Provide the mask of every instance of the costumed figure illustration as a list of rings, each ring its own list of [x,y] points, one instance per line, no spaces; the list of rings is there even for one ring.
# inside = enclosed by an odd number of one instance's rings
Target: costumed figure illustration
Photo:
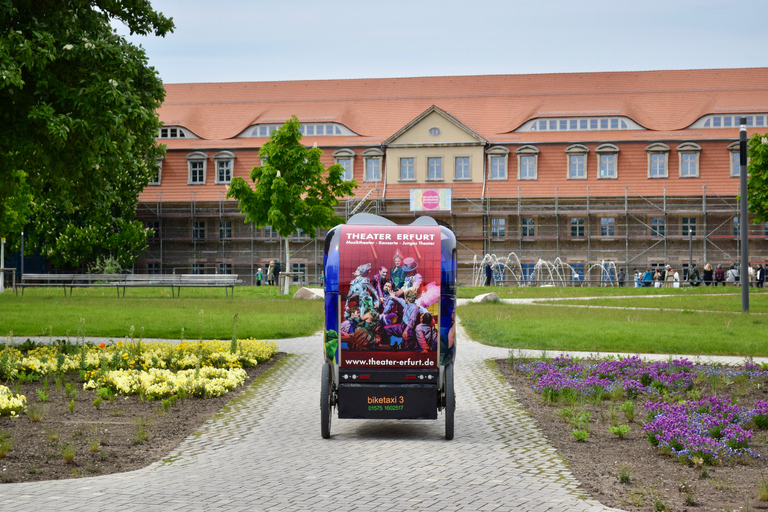
[[[377,346],[381,340],[377,332],[379,317],[375,310],[371,310],[361,316],[360,308],[355,306],[350,308],[348,312],[349,318],[343,322],[340,327],[340,339],[342,343],[346,343],[349,349],[357,351],[369,350]]]
[[[417,341],[422,353],[425,353],[436,350],[437,346],[437,331],[434,325],[434,320],[431,314],[427,312],[421,313],[419,325],[418,324],[415,329]]]
[[[350,303],[354,297],[357,297],[357,305],[360,309],[360,316],[364,316],[367,312],[377,308],[379,299],[377,290],[373,287],[368,277],[371,267],[370,263],[358,266],[354,273],[354,278],[350,283],[347,301],[345,305],[345,319],[349,313]]]
[[[403,268],[403,257],[402,253],[398,249],[395,253],[393,257],[394,266],[392,268],[390,274],[390,279],[393,284],[393,290],[397,291],[401,289],[404,283],[406,275],[405,271]]]
[[[402,317],[402,322],[389,325],[384,325],[380,330],[382,340],[389,345],[394,346],[395,350],[417,350],[418,346],[416,335],[416,328],[419,322],[421,314],[421,309],[416,303],[416,296],[414,292],[410,291],[405,294],[405,305]],[[391,339],[400,337],[400,341]]]
[[[384,286],[384,290],[385,297],[382,301],[383,306],[382,313],[380,317],[380,321],[382,326],[392,325],[400,323],[406,306],[406,301],[397,296],[394,290],[391,282],[387,282]]]
[[[439,300],[440,296],[440,286],[433,281],[424,286],[422,275],[415,271],[418,265],[414,258],[409,257],[403,260],[403,268],[406,274],[405,280],[402,288],[400,289],[401,295],[412,291],[418,297],[416,302],[424,311]]]
[[[381,311],[386,294],[384,291],[384,287],[389,281],[387,277],[389,271],[386,266],[381,265],[378,273],[371,278],[371,283],[375,290],[376,290],[379,302],[378,310]]]

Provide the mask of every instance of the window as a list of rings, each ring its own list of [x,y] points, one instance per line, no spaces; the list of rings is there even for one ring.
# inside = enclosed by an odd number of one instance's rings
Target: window
[[[428,180],[443,180],[442,169],[442,157],[428,157]]]
[[[346,136],[353,136],[357,134],[341,124],[335,123],[302,123],[299,130],[302,135]],[[255,126],[251,131],[246,131],[243,137],[257,137],[265,138],[269,136],[282,126],[282,124],[262,124]]]
[[[220,263],[218,266],[218,274],[232,274],[232,264],[230,263]]]
[[[600,235],[603,237],[615,237],[615,218],[609,217],[604,217],[600,219]]]
[[[292,284],[301,284],[306,283],[306,263],[292,263],[292,272],[293,276],[292,280]]]
[[[617,179],[617,160],[619,149],[618,147],[612,144],[603,144],[595,149],[598,156],[598,179]]]
[[[494,180],[507,180],[507,164],[509,151],[506,147],[500,146],[490,148],[487,152],[488,158],[489,179]]]
[[[223,240],[226,239],[230,239],[232,236],[232,222],[228,220],[221,220],[219,223],[219,238]]]
[[[685,237],[690,236],[696,236],[696,224],[697,220],[696,217],[682,217],[681,226],[682,224],[682,235]]]
[[[415,175],[414,158],[400,158],[400,169],[399,180],[415,180]]]
[[[150,263],[147,263],[147,269],[146,273],[149,274],[160,274],[160,266],[158,262],[154,262]]]
[[[291,235],[292,239],[296,240],[300,240],[305,238],[304,232],[299,228],[298,227],[296,232]]]
[[[341,165],[344,170],[344,174],[343,178],[345,181],[349,181],[353,179],[354,158],[356,153],[350,149],[341,149],[333,153],[335,159],[335,163]]]
[[[159,221],[150,221],[145,224],[147,229],[152,230],[147,235],[147,241],[155,241],[159,239],[160,233],[160,226]]]
[[[743,117],[747,117],[747,126],[763,126],[768,125],[768,116],[764,113],[744,115],[746,114],[723,114],[704,116],[687,128],[709,128],[734,127],[739,126],[739,118]]]
[[[586,179],[587,158],[588,148],[582,145],[575,144],[566,148],[568,170],[567,177],[569,179]]]
[[[536,263],[521,263],[521,281],[535,281],[535,267]]]
[[[533,146],[522,146],[516,150],[518,161],[518,180],[533,180],[537,179],[537,162],[539,151],[539,149]]]
[[[665,178],[668,176],[667,167],[668,154],[670,149],[666,144],[657,143],[648,146],[646,149],[648,156],[648,178]]]
[[[193,239],[205,239],[205,221],[193,221],[193,231],[192,233]]]
[[[160,157],[155,160],[155,171],[152,178],[150,180],[149,185],[161,185],[161,179],[162,165],[164,158]]]
[[[365,171],[364,180],[369,182],[381,180],[381,166],[383,153],[380,149],[372,148],[361,152],[364,159],[364,167]]]
[[[278,233],[269,226],[265,226],[264,229],[264,237],[268,240],[273,240],[278,238]]]
[[[504,218],[491,218],[491,236],[494,238],[504,238],[506,235],[505,229],[506,219]]]
[[[740,144],[738,141],[729,145],[728,149],[730,153],[730,177],[740,177]]]
[[[429,129],[429,134],[433,136],[436,136],[440,134],[441,132],[441,130],[439,128],[435,127]]]
[[[159,138],[163,139],[168,138],[187,138],[191,133],[188,134],[184,128],[176,127],[164,127],[160,129]],[[197,137],[191,136],[192,139]]]
[[[471,179],[470,170],[470,157],[455,157],[455,180],[467,180]]]
[[[366,172],[365,181],[380,181],[381,177],[380,170],[381,159],[377,158],[370,158],[366,160]]]
[[[520,132],[553,131],[566,131],[587,130],[591,131],[622,130],[646,130],[644,128],[628,118],[624,117],[602,117],[598,118],[567,118],[545,119],[537,119],[528,121],[515,131]]]
[[[664,237],[666,232],[666,221],[664,217],[652,217],[650,222],[651,226],[651,237]]]
[[[200,152],[194,152],[187,155],[186,158],[188,162],[188,184],[205,184],[206,180],[207,160],[207,154]]]
[[[234,153],[227,151],[222,151],[212,155],[216,164],[216,178],[215,182],[218,184],[230,184],[232,177],[233,162],[235,157]]]
[[[570,218],[571,230],[571,238],[583,238],[585,235],[585,218]]]
[[[679,170],[679,177],[698,177],[699,173],[699,152],[701,151],[701,147],[697,144],[688,142],[681,144],[676,148],[678,152],[680,169]]]
[[[205,274],[205,269],[204,264],[197,263],[193,263],[192,266],[192,274],[199,274],[197,275]]]
[[[521,237],[526,238],[531,238],[535,237],[535,218],[521,218]]]

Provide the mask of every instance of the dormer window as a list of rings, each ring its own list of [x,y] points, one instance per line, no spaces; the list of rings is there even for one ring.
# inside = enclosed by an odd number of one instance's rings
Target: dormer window
[[[235,154],[229,151],[221,151],[213,155],[216,171],[216,178],[215,180],[216,184],[227,184],[231,183],[233,173],[233,169]]]
[[[161,127],[157,138],[162,139],[192,138],[197,138],[189,131],[184,128],[175,126]]]
[[[345,181],[349,181],[353,179],[354,171],[354,166],[355,152],[350,149],[340,149],[333,153],[335,159],[335,163],[341,165],[344,169],[344,174],[343,178]]]
[[[619,148],[612,144],[602,144],[594,150],[597,154],[598,167],[598,171],[597,175],[598,179],[617,179],[617,169]]]
[[[430,135],[435,136],[440,135],[441,132],[439,128],[435,127],[431,128],[430,127],[429,133]]]
[[[587,157],[589,150],[585,145],[575,144],[570,146],[565,150],[567,158],[567,179],[586,179]]]
[[[662,143],[655,143],[646,147],[646,149],[648,160],[648,178],[668,178],[668,156],[670,149],[670,147]]]
[[[188,162],[188,184],[193,185],[201,185],[205,184],[206,180],[207,163],[208,155],[202,152],[194,152],[187,155],[186,158]]]
[[[683,178],[690,177],[699,177],[699,154],[701,150],[701,146],[691,142],[680,144],[677,148],[676,147],[679,157],[679,177]]]

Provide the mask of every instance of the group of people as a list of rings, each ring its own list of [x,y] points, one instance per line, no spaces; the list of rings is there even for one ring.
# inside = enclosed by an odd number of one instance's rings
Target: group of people
[[[438,331],[435,320],[428,308],[440,298],[440,286],[433,281],[425,284],[423,277],[417,270],[418,264],[413,257],[404,258],[399,251],[394,254],[392,267],[381,266],[376,274],[369,278],[372,264],[366,263],[356,267],[344,305],[344,320],[340,327],[340,341],[352,350],[399,350],[429,352],[437,350]]]
[[[268,285],[274,285],[279,284],[279,277],[282,270],[280,262],[277,260],[270,260],[270,261],[267,267],[267,274],[266,278]],[[261,286],[264,279],[263,268],[259,267],[256,274],[256,285]]]
[[[740,282],[739,265],[734,263],[726,271],[720,263],[714,267],[709,262],[704,266],[703,271],[699,271],[695,262],[684,278],[690,286],[700,286],[703,282],[706,287],[730,284],[736,285]],[[633,268],[631,279],[635,287],[660,287],[664,286],[677,288],[681,286],[680,274],[669,265],[664,268],[657,268],[653,270],[648,266],[644,272]],[[749,285],[763,288],[765,281],[765,269],[761,263],[754,267],[749,265],[748,270]],[[617,279],[619,286],[625,286],[628,277],[623,268],[619,268]]]

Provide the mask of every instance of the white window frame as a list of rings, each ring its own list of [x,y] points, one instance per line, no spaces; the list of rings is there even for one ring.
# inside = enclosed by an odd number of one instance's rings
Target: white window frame
[[[527,145],[516,149],[518,169],[517,176],[517,180],[537,180],[537,175],[538,157],[540,150],[534,146]],[[523,176],[523,158],[533,158],[533,176]]]
[[[669,172],[669,154],[670,148],[668,145],[661,143],[655,143],[646,147],[647,157],[647,177],[650,179],[664,179],[668,178]],[[663,160],[664,170],[663,174],[652,175],[654,156]]]
[[[207,177],[207,168],[208,154],[201,152],[194,152],[187,155],[186,158],[188,162],[188,185],[205,185]],[[193,181],[193,165],[202,163],[202,181]]]
[[[335,159],[335,163],[340,165],[345,168],[344,181],[351,181],[354,177],[354,163],[356,155],[354,151],[350,149],[345,148],[335,151],[333,155]],[[348,168],[341,162],[348,162],[349,166]]]
[[[491,220],[491,237],[494,239],[506,239],[506,217],[492,217]]]
[[[427,168],[427,176],[426,181],[444,181],[443,175],[444,161],[444,156],[426,156]],[[439,170],[439,176],[431,177],[433,165],[433,162],[440,165],[434,165],[435,169]]]
[[[667,225],[665,216],[660,215],[650,216],[648,223],[650,230],[650,236],[654,238],[666,238],[666,229]],[[662,219],[663,223],[654,223],[654,219],[658,219]],[[661,233],[659,233],[659,228],[661,228]]]
[[[221,151],[213,155],[215,167],[215,184],[230,184],[234,173],[234,164],[235,154],[229,151]],[[219,172],[221,163],[228,163],[229,179],[220,179]]]
[[[415,169],[416,157],[400,157],[399,160],[398,177],[398,181],[405,181],[409,182],[416,181],[416,173]],[[405,168],[407,170],[408,168],[407,162],[405,167],[404,167],[404,161],[408,161],[409,161],[410,165],[411,177],[404,177],[403,173],[403,169]]]
[[[587,232],[587,221],[586,217],[571,217],[568,219],[568,223],[570,230],[570,239],[582,240],[586,238]],[[578,221],[580,219],[581,223],[576,222],[574,225],[574,220]],[[574,226],[576,229],[577,233],[574,235]],[[582,233],[578,233],[579,229]]]
[[[676,151],[677,149],[679,160],[679,169],[678,176],[681,178],[699,178],[699,167],[701,147],[698,144],[690,142],[686,142],[677,146]],[[685,159],[693,157],[693,162]],[[683,174],[687,167],[687,173]],[[691,166],[693,167],[691,175]]]
[[[597,154],[596,160],[597,166],[597,179],[618,179],[618,157],[619,149],[616,145],[610,144],[603,144],[594,149]],[[613,160],[612,164],[613,168],[613,175],[603,174],[603,157],[609,157],[612,156]]]
[[[574,144],[565,149],[567,166],[567,180],[587,180],[588,158],[589,149],[586,146],[579,144]],[[580,175],[574,175],[572,172],[572,165],[577,165],[581,170]],[[579,158],[583,158],[583,162],[579,163],[575,160]]]
[[[520,234],[522,239],[531,239],[535,238],[536,234],[536,217],[522,217],[520,220]]]
[[[508,180],[508,158],[510,151],[508,148],[501,146],[495,146],[486,151],[487,156],[488,180],[499,181]],[[494,176],[494,165],[502,165],[503,167],[498,175]],[[494,159],[498,159],[498,164],[494,163]]]
[[[464,155],[454,157],[454,181],[472,181],[472,176],[471,157]],[[466,159],[466,176],[459,176],[459,159]],[[462,168],[464,165],[462,162]]]
[[[380,182],[382,178],[383,157],[384,155],[382,151],[376,148],[372,148],[362,152],[364,166],[363,167],[364,176],[363,182]],[[369,176],[369,165],[373,165],[377,166],[377,175]]]
[[[162,168],[164,157],[156,157],[155,161],[157,168],[156,178],[154,181],[152,180],[147,184],[150,186],[157,186],[161,185],[162,175]]]
[[[730,160],[730,177],[740,177],[740,142],[736,141],[728,145],[729,156]]]
[[[600,217],[600,236],[604,238],[615,238],[616,234],[616,217]]]
[[[680,216],[680,232],[682,237],[687,237],[690,235],[686,232],[683,231],[689,230],[693,227],[693,238],[696,238],[698,233],[698,216]],[[687,218],[690,222],[684,222]],[[690,223],[691,218],[694,222]]]

